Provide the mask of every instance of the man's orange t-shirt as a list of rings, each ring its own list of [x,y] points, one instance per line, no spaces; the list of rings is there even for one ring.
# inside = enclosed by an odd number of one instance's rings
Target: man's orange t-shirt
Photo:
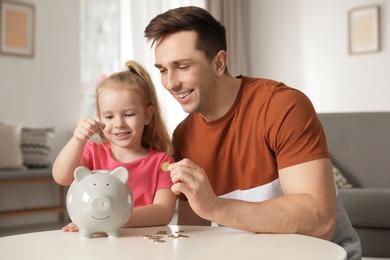
[[[321,124],[311,102],[302,92],[275,81],[241,76],[242,82],[237,98],[228,113],[217,121],[207,122],[203,119],[201,114],[191,114],[178,125],[174,132],[173,137],[175,149],[175,159],[188,158],[203,168],[206,172],[214,191],[218,196],[252,201],[262,201],[283,195],[278,179],[278,170],[297,164],[321,158],[329,158],[325,135]]]

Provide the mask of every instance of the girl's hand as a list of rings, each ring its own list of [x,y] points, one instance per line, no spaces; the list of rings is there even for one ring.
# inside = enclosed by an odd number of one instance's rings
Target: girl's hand
[[[63,231],[68,232],[78,232],[79,230],[78,226],[72,222],[62,228]]]
[[[96,120],[90,117],[86,117],[82,119],[81,119],[74,131],[74,137],[77,139],[81,141],[86,141],[90,139],[94,134],[100,134],[103,129],[104,129],[105,125],[104,123],[99,122]]]

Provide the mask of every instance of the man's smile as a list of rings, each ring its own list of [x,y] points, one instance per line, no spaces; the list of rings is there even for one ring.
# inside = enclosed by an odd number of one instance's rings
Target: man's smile
[[[185,98],[193,92],[193,90],[189,90],[191,91],[184,92],[177,95],[176,96],[180,99],[184,99]]]

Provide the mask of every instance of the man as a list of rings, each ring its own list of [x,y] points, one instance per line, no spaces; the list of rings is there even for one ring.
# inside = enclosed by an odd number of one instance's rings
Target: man
[[[180,7],[159,15],[153,19],[145,29],[145,37],[155,45],[156,66],[160,71],[163,85],[189,114],[176,128],[173,135],[176,162],[169,167],[173,184],[172,191],[181,195],[179,202],[179,224],[206,225],[211,221],[225,226],[254,232],[269,233],[297,233],[334,241],[347,249],[349,259],[361,259],[360,240],[352,227],[341,202],[337,200],[330,159],[322,126],[310,101],[304,94],[281,83],[266,79],[258,79],[245,76],[234,77],[229,74],[227,67],[227,52],[225,28],[206,11],[197,7]]]

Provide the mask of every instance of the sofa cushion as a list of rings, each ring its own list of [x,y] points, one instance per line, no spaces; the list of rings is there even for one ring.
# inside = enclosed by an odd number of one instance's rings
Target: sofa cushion
[[[31,168],[48,168],[51,164],[50,157],[52,141],[54,136],[54,127],[23,127],[21,135],[21,146],[23,157],[23,163],[26,167]]]
[[[334,178],[337,188],[351,188],[352,186],[353,185],[349,183],[345,177],[338,168],[334,165],[332,165],[333,170]]]
[[[350,218],[351,222],[354,227],[369,227],[386,228],[390,228],[390,189],[361,188],[353,188],[349,189],[339,189],[339,195],[343,201],[346,210]]]
[[[23,160],[22,153],[20,147],[20,139],[21,125],[14,125],[0,124],[0,169],[23,168]]]

